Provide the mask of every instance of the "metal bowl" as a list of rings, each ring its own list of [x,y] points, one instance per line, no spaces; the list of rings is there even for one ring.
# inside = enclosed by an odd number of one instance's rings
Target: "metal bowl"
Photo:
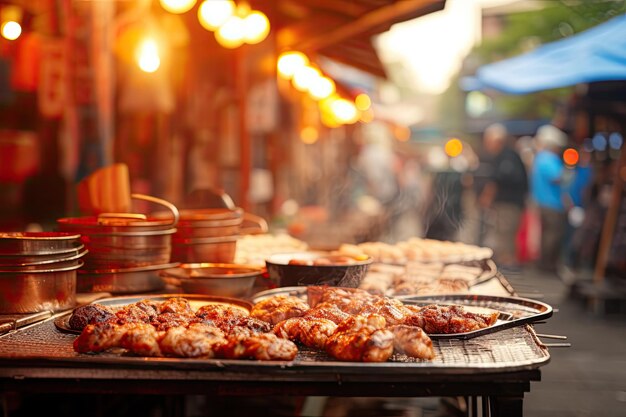
[[[76,272],[82,265],[82,261],[72,267],[44,269],[29,271],[12,271],[0,270],[0,314],[19,314],[46,311],[61,311],[74,307],[76,303]]]
[[[77,290],[80,292],[99,292],[122,293],[136,293],[156,291],[163,289],[165,284],[159,273],[163,270],[177,266],[179,263],[168,263],[170,264],[154,265],[134,268],[114,269],[90,271],[84,270],[79,271],[77,278]]]
[[[364,260],[356,260],[349,264],[309,265],[300,265],[288,264],[292,259],[303,260],[314,260],[321,257],[329,256],[328,254],[313,252],[295,252],[291,253],[276,254],[271,256],[265,261],[268,273],[271,281],[278,286],[283,287],[307,285],[323,285],[347,287],[354,288],[358,287],[367,272],[372,261],[371,257]]]
[[[216,237],[185,239],[180,239],[174,238],[172,241],[172,254],[171,259],[178,262],[187,263],[232,263],[234,259],[236,250],[236,244],[239,236],[226,236],[224,237]]]
[[[263,268],[251,266],[225,263],[194,263],[190,264],[183,264],[176,268],[169,269],[162,271],[161,275],[167,282],[179,285],[185,293],[189,293],[224,296],[229,297],[248,297],[251,293],[253,287],[256,280],[263,272]]]
[[[2,232],[0,235],[0,254],[5,255],[36,255],[65,253],[67,251],[75,250],[80,235],[75,233],[53,232]]]

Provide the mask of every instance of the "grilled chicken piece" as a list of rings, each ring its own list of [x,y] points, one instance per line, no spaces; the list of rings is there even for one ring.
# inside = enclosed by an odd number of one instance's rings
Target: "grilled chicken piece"
[[[159,304],[158,305],[158,314],[171,313],[176,314],[190,318],[195,316],[195,315],[187,299],[178,297],[176,298],[170,298]]]
[[[334,333],[338,325],[329,319],[308,317],[307,316],[291,318],[277,323],[273,330],[274,334],[282,338],[288,339],[295,342],[299,342],[306,346],[320,349],[324,348],[329,337]]]
[[[137,355],[142,356],[158,357],[163,355],[159,345],[159,341],[163,336],[162,332],[157,331],[155,327],[149,324],[140,323],[140,324],[122,326],[126,328],[119,341],[119,346],[120,346]]]
[[[334,305],[329,303],[321,303],[315,306],[317,307],[311,309],[307,311],[303,317],[312,318],[319,318],[326,319],[330,320],[336,324],[339,324],[350,316],[349,314],[344,312]]]
[[[81,330],[89,324],[94,324],[109,321],[115,319],[115,314],[109,307],[99,304],[88,304],[75,308],[70,317],[68,323],[70,327],[75,330]]]
[[[479,314],[466,311],[462,306],[456,305],[446,306],[432,305],[428,305],[406,317],[403,324],[420,327],[428,334],[443,334],[462,333],[480,329],[494,325],[498,317],[498,313],[486,314]]]
[[[358,314],[361,309],[367,304],[371,304],[381,298],[371,294],[366,291],[356,288],[343,288],[315,286],[309,286],[307,289],[308,303],[313,309],[319,304],[326,303],[334,305],[344,312],[350,314]]]
[[[255,305],[250,314],[251,317],[265,321],[273,325],[281,321],[294,317],[299,317],[305,314],[308,309],[309,311],[309,305],[304,301],[297,297],[282,295],[277,295],[261,301]]]
[[[380,315],[384,317],[388,326],[399,324],[403,322],[407,316],[411,314],[411,310],[407,309],[400,300],[384,297],[371,304],[366,304],[359,313],[359,315],[368,316],[374,314]]]
[[[238,328],[231,333],[227,338],[227,343],[216,346],[216,353],[218,357],[229,359],[279,360],[289,361],[294,359],[298,351],[296,345],[291,341],[277,337],[274,333],[256,333],[244,328]]]
[[[187,327],[197,319],[194,316],[190,317],[186,315],[181,315],[176,313],[170,312],[166,312],[161,314],[160,314],[152,319],[150,324],[152,324],[157,330],[162,331],[166,331],[173,327]]]
[[[387,324],[383,316],[373,314],[367,317],[361,316],[351,316],[339,325],[336,331],[328,340],[325,347],[327,353],[337,359],[345,361],[383,362],[389,359],[393,352],[393,333],[385,328]]]
[[[433,359],[435,355],[431,339],[428,336],[421,328],[404,325],[395,325],[388,328],[393,334],[393,345],[396,352],[404,354],[410,357],[413,357],[421,359]]]
[[[218,347],[226,342],[224,334],[221,330],[214,326],[210,326],[202,323],[193,323],[188,328],[182,327],[171,327],[165,334],[160,343],[161,351],[165,354],[174,356],[191,358],[202,357],[211,358],[215,357],[215,352]]]
[[[111,322],[103,322],[96,324],[90,324],[84,327],[80,335],[74,341],[73,346],[75,351],[80,353],[97,352],[101,352],[113,347],[119,346],[122,336],[132,327],[137,325],[137,323],[130,323],[121,325]]]
[[[122,325],[128,323],[150,323],[158,314],[158,304],[149,300],[143,300],[127,306],[115,312],[116,318],[116,323]]]
[[[235,307],[222,304],[209,304],[199,308],[195,314],[195,316],[204,320],[218,321],[225,317],[243,317],[248,316],[247,312],[240,308]]]

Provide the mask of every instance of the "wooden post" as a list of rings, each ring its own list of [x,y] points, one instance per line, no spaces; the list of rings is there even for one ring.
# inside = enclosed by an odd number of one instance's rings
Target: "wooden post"
[[[601,234],[597,259],[594,271],[593,280],[596,285],[600,284],[605,279],[605,273],[618,215],[624,186],[624,179],[622,173],[626,168],[626,151],[622,148],[612,189],[611,201],[607,211]]]
[[[248,72],[245,50],[245,46],[238,48],[235,52],[235,82],[236,98],[239,116],[238,124],[239,130],[238,134],[240,143],[239,196],[238,206],[242,207],[245,211],[249,211],[250,207],[248,197],[250,184],[251,164],[251,145],[249,131],[247,124],[247,70]]]

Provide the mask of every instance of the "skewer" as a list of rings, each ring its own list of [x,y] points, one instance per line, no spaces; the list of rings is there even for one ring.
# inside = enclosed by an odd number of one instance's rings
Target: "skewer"
[[[543,338],[554,339],[563,340],[567,340],[567,336],[560,335],[544,334],[536,333],[537,336]]]
[[[562,348],[567,348],[571,347],[571,343],[545,343],[543,344],[545,347],[554,348],[559,348],[564,347]]]

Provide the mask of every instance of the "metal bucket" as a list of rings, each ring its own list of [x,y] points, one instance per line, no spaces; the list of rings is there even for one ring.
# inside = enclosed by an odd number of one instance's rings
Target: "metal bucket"
[[[172,242],[172,261],[186,263],[232,263],[234,259],[236,250],[236,244],[239,236],[226,236],[224,237],[212,237],[204,238],[182,239],[174,238]]]
[[[72,267],[43,269],[30,271],[8,271],[0,269],[0,314],[16,314],[31,313],[43,311],[60,311],[72,308],[76,305],[76,272],[82,265],[82,261]]]

